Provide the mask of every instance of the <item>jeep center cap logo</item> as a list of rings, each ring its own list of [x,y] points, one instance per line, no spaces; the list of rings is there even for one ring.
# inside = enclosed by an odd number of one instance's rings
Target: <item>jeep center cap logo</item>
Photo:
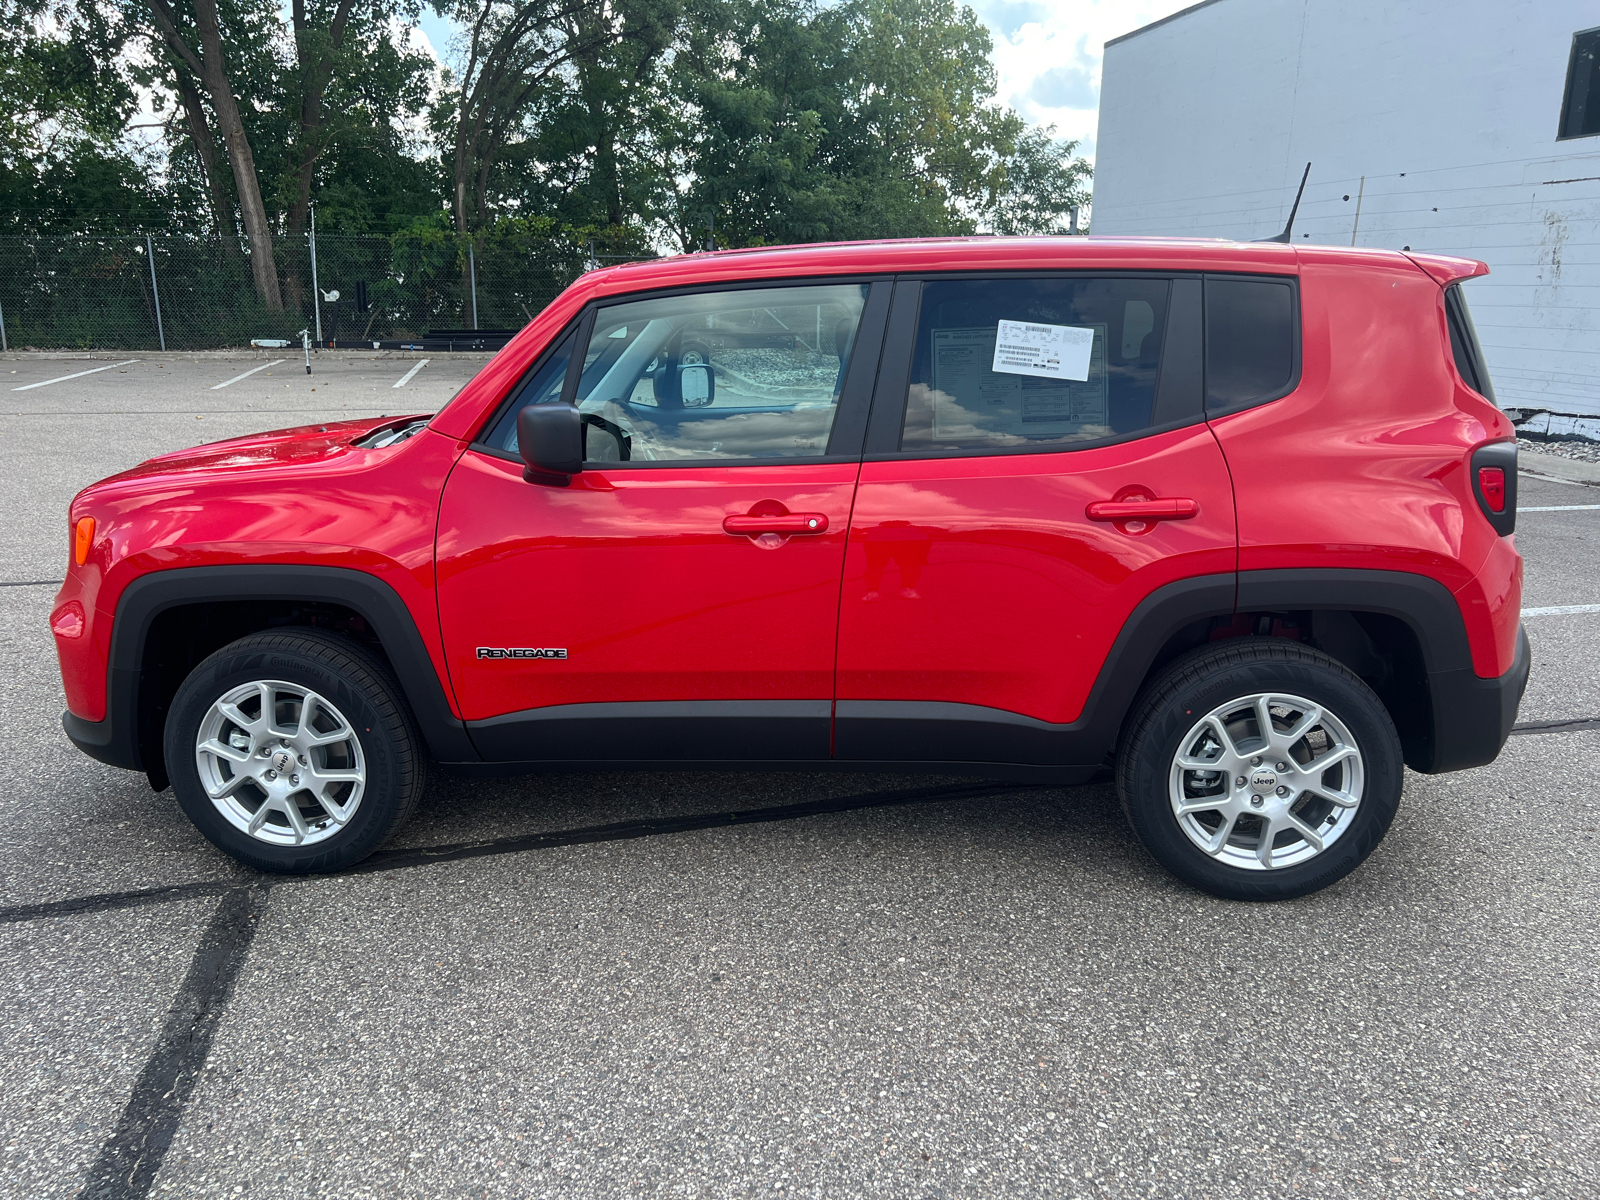
[[[1278,779],[1276,774],[1270,770],[1262,769],[1253,772],[1250,778],[1250,786],[1252,791],[1258,794],[1264,794],[1272,791],[1278,786]]]
[[[281,774],[289,771],[294,761],[293,756],[286,750],[280,749],[273,754],[270,761],[273,770]]]

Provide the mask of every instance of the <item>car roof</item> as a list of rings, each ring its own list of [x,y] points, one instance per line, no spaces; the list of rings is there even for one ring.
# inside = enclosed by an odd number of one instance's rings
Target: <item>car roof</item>
[[[1197,238],[1095,236],[1025,237],[979,236],[886,240],[761,247],[686,254],[617,265],[590,273],[584,281],[594,296],[724,280],[839,275],[987,270],[1114,269],[1137,270],[1206,270],[1287,274],[1297,272],[1304,245]],[[1389,266],[1413,265],[1400,251],[1318,246],[1317,260],[1380,261]]]

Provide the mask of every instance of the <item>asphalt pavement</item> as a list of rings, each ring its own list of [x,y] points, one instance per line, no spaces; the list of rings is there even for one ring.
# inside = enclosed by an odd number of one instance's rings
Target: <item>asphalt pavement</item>
[[[499,1197],[1593,1197],[1600,1194],[1600,788],[1600,611],[1529,616],[1535,665],[1518,732],[1495,765],[1440,778],[1411,775],[1392,832],[1361,870],[1315,897],[1268,907],[1226,903],[1186,889],[1154,866],[1127,828],[1110,787],[1057,789],[931,777],[769,774],[603,774],[433,783],[416,819],[364,868],[340,877],[266,880],[218,854],[144,778],[87,760],[59,732],[63,702],[45,618],[68,550],[66,503],[81,486],[156,453],[246,432],[350,416],[434,411],[482,364],[482,356],[437,356],[396,389],[421,355],[321,354],[309,378],[297,358],[170,355],[0,358],[0,425],[12,454],[1,477],[0,714],[8,773],[0,848],[0,1196]],[[1519,530],[1529,609],[1600,605],[1599,514],[1600,488],[1524,475]]]

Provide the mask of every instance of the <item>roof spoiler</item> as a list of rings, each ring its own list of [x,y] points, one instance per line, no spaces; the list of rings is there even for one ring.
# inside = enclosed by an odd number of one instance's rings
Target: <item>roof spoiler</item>
[[[1305,188],[1311,164],[1308,160],[1296,196],[1285,226],[1282,232],[1277,235],[1261,239],[1254,239],[1258,242],[1287,243],[1291,241],[1292,226]]]
[[[1406,252],[1406,256],[1441,285],[1446,287],[1456,282],[1489,274],[1489,267],[1481,261],[1458,257],[1412,252]]]

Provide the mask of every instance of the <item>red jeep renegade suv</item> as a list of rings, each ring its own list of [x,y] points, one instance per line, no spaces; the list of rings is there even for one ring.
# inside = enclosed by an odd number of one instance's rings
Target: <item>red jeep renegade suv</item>
[[[770,249],[697,255],[595,271],[573,284],[434,417],[348,422],[246,437],[160,457],[84,490],[70,507],[75,559],[52,613],[74,743],[98,760],[147,773],[223,851],[266,871],[331,871],[367,856],[408,816],[428,764],[514,771],[666,766],[962,772],[1072,784],[1111,769],[1133,828],[1156,859],[1192,885],[1229,898],[1291,898],[1337,881],[1370,854],[1396,814],[1404,766],[1439,773],[1491,762],[1509,734],[1529,669],[1513,531],[1517,475],[1512,425],[1497,408],[1458,281],[1486,272],[1481,262],[1390,252],[1218,241],[976,238]]]

